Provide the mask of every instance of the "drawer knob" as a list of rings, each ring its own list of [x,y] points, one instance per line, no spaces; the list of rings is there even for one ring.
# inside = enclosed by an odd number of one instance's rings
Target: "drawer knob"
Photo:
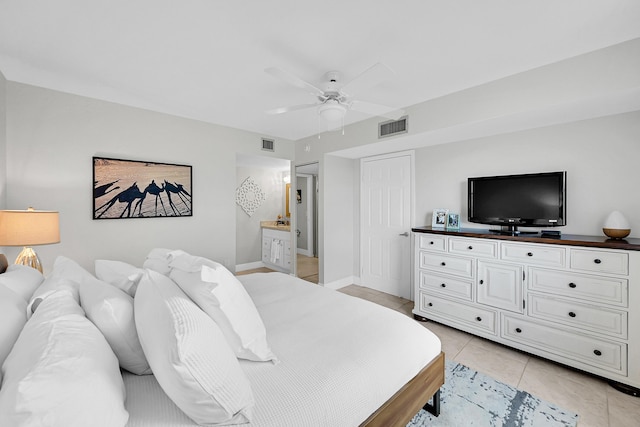
[[[446,266],[446,263],[445,262],[441,262],[441,266]]]
[[[428,304],[429,307],[432,307],[433,305],[430,301]]]
[[[478,321],[482,321],[482,318],[478,316],[477,318],[476,316],[476,320]]]
[[[445,282],[444,284],[443,282],[441,285],[442,288],[445,288],[446,286]]]
[[[432,245],[434,244],[434,241],[430,241],[429,244]]]
[[[594,354],[597,356],[601,356],[602,354],[602,352],[601,351],[596,349],[595,351],[594,349]]]
[[[468,246],[468,249],[471,250],[474,248],[472,246]]]
[[[481,285],[485,282],[484,281],[482,278],[479,282],[480,286]]]
[[[602,262],[600,259],[594,259],[594,263],[599,264]]]
[[[532,252],[528,252],[527,255],[527,256],[532,257],[533,255],[533,253]]]
[[[577,285],[574,283],[569,283],[568,287],[569,286],[571,288],[576,288]]]
[[[576,313],[574,312],[569,312],[568,315],[573,318],[577,317],[576,316]]]
[[[515,329],[516,333],[520,333],[523,331],[519,328],[517,328]]]

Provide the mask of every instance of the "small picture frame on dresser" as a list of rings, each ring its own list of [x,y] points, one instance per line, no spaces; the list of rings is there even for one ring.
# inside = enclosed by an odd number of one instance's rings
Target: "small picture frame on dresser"
[[[459,214],[457,213],[449,213],[447,216],[447,221],[446,228],[452,230],[458,230],[460,227],[459,218]]]
[[[445,227],[447,223],[448,209],[434,209],[433,211],[432,222],[432,228],[445,228]]]

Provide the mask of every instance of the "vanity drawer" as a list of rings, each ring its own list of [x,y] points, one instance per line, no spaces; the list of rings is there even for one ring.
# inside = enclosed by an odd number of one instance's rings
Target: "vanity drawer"
[[[446,252],[446,236],[417,233],[416,235],[418,239],[418,246],[420,249],[433,251]]]
[[[448,242],[449,250],[450,253],[465,255],[470,255],[482,257],[497,258],[498,254],[498,242],[488,240],[472,239],[450,238]]]
[[[529,289],[535,291],[549,292],[559,295],[592,301],[598,303],[603,303],[626,307],[628,306],[628,279],[601,276],[554,270],[535,268],[530,268],[528,276],[529,278]]]
[[[477,305],[470,305],[441,298],[422,292],[420,292],[420,311],[428,318],[442,318],[490,333],[496,334],[497,328],[497,316],[496,312],[479,308]]]
[[[510,316],[504,314],[502,325],[501,334],[503,338],[524,344],[533,348],[549,352],[593,366],[615,372],[622,375],[627,375],[627,348],[626,344],[606,340],[584,335],[573,331],[569,331]]]
[[[627,313],[623,311],[600,307],[567,299],[551,297],[530,293],[528,296],[528,304],[527,309],[529,316],[552,322],[556,322],[564,324],[589,331],[611,335],[620,338],[627,338]]]
[[[420,259],[419,268],[424,269],[431,269],[442,273],[446,273],[471,278],[473,278],[474,274],[474,260],[470,258],[457,257],[425,252],[420,252]]]
[[[628,254],[623,252],[570,249],[570,263],[572,269],[583,270],[595,272],[608,273],[628,275]]]
[[[458,278],[454,278],[449,276],[435,274],[429,271],[419,270],[419,280],[420,288],[436,292],[470,301],[473,299],[472,290],[473,289],[472,280],[466,280]]]
[[[562,247],[557,247],[541,245],[525,245],[506,243],[501,244],[501,259],[509,261],[540,265],[551,267],[565,267],[566,248]]]

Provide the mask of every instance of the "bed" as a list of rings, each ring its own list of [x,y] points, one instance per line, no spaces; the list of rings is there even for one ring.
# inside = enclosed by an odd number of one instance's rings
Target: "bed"
[[[241,371],[248,380],[253,396],[250,421],[237,419],[231,423],[255,426],[404,426],[423,407],[436,415],[439,411],[439,389],[444,381],[444,355],[437,337],[412,319],[396,311],[310,283],[288,275],[274,272],[249,274],[237,277],[253,303],[264,325],[269,348],[277,358],[277,362],[237,359]],[[156,426],[161,427],[177,427],[197,425],[181,408],[159,382],[159,375],[136,375],[123,369],[121,375],[125,391],[124,406],[128,415],[126,427]],[[0,412],[2,408],[2,389],[0,389]]]

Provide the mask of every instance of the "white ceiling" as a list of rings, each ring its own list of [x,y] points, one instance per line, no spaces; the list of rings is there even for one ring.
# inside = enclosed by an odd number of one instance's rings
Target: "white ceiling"
[[[428,0],[275,0],[253,1],[221,0],[126,0],[0,0],[0,71],[10,80],[252,131],[268,136],[297,140],[318,133],[319,122],[314,110],[298,111],[276,116],[265,114],[265,110],[283,106],[315,102],[310,95],[263,72],[266,67],[278,67],[320,87],[326,71],[339,70],[347,82],[377,62],[383,62],[395,71],[395,78],[360,94],[359,99],[402,108],[439,96],[618,43],[640,37],[640,0],[460,0],[456,1]],[[351,110],[347,115],[346,124],[369,118]]]

